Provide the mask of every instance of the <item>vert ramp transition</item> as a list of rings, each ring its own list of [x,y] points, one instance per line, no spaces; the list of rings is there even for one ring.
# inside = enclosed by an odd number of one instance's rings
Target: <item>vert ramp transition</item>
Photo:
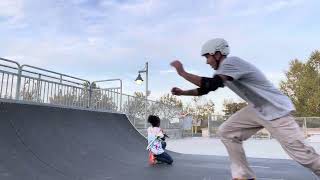
[[[156,180],[173,179],[196,180],[226,180],[230,179],[229,165],[228,158],[220,156],[190,155],[169,152],[173,157],[175,163],[171,166],[162,164],[154,166],[149,166],[147,161],[146,140],[132,125],[124,114],[102,112],[37,105],[0,101],[0,180],[132,180],[151,179]],[[280,180],[310,180],[314,179],[310,172],[293,161],[289,160],[249,159],[259,179]]]

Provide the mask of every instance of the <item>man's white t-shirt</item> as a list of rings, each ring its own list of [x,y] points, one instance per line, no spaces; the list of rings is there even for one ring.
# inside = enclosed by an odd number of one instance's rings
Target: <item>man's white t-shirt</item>
[[[215,73],[217,75],[224,75],[232,77],[234,81],[225,81],[224,85],[231,89],[234,92],[246,101],[253,106],[258,116],[265,120],[272,120],[283,117],[290,114],[295,108],[291,100],[279,90],[266,78],[262,72],[253,65],[237,57],[228,57],[222,61],[219,67]]]

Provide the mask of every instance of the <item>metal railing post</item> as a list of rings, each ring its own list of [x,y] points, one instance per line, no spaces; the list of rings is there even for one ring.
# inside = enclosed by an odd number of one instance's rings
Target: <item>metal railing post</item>
[[[117,112],[118,111],[122,112],[122,97],[123,93],[122,86],[122,80],[120,79],[109,79],[105,80],[102,80],[94,81],[90,84],[97,83],[106,82],[115,81],[119,81],[120,83],[120,87],[104,88],[101,88],[101,90],[114,89],[118,89],[120,88],[120,102],[117,102],[119,101],[118,98],[114,101],[117,101],[116,104],[117,108]],[[118,91],[114,91],[114,93],[118,93]],[[111,92],[112,94],[112,91]]]
[[[122,92],[123,94],[122,90],[123,92],[122,87],[122,81],[120,78],[120,112],[122,112]]]
[[[304,122],[305,134],[306,138],[308,136],[308,132],[307,121],[306,117],[304,117]]]
[[[17,80],[16,93],[15,98],[16,100],[20,100],[20,92],[21,80],[22,70],[20,65],[18,65],[18,73]]]
[[[208,136],[211,137],[210,129],[210,125],[211,115],[209,112],[208,119]]]
[[[17,79],[17,83],[15,97],[16,101],[17,100],[21,99],[19,98],[20,94],[21,78],[21,74],[22,68],[18,62],[11,60],[3,58],[0,57],[0,60],[3,61],[15,64],[17,65],[17,68],[5,65],[2,65],[2,66],[14,69],[17,69],[18,70]],[[0,96],[1,98],[1,93]],[[11,86],[13,86],[12,84]]]
[[[37,102],[41,102],[40,98],[41,98],[40,82],[41,80],[41,74],[38,74],[37,90],[37,95],[36,99],[37,97]]]
[[[88,108],[91,108],[92,94],[92,86],[93,82],[89,84],[89,97]]]

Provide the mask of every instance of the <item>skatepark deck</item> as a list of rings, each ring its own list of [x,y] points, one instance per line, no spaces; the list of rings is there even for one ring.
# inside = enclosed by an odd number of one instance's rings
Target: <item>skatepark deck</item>
[[[170,152],[175,162],[172,166],[163,164],[152,166],[148,164],[147,152],[145,148],[147,143],[145,138],[135,129],[124,114],[55,107],[44,105],[37,105],[0,101],[0,180],[127,180],[151,179],[156,180],[173,179],[196,180],[227,180],[231,178],[229,168],[228,158],[220,156],[188,155]],[[257,179],[282,180],[310,180],[315,179],[309,171],[291,160],[279,160],[250,158],[249,161],[257,175]]]

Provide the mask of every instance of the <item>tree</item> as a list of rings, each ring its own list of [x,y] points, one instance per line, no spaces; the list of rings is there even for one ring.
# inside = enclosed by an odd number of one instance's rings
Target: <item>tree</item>
[[[174,118],[178,118],[183,106],[182,101],[177,98],[177,97],[170,94],[166,94],[162,96],[161,96],[159,100],[158,99],[159,103],[155,103],[151,109],[155,109],[157,114],[155,115],[159,115],[162,120],[165,123],[161,123],[166,126],[167,128],[169,124]]]
[[[59,85],[51,86],[51,90],[53,93],[52,97],[49,97],[49,104],[64,105],[76,107],[83,107],[87,108],[89,104],[89,88],[90,84],[86,82],[82,86],[84,87],[76,87],[65,85]]]
[[[100,93],[99,95],[95,95],[96,100],[94,104],[91,105],[92,107],[93,108],[107,110],[113,111],[117,111],[118,108],[115,102],[114,102],[112,97],[108,97],[106,94],[102,94]],[[96,97],[99,96],[99,98]]]
[[[58,85],[57,89],[56,91],[56,87],[54,87],[54,91],[55,91],[53,96],[49,98],[51,104],[55,104],[71,106],[82,107],[89,107],[90,86],[91,88],[91,95],[90,108],[95,109],[114,111],[117,111],[118,109],[117,105],[114,99],[112,98],[114,93],[109,90],[102,89],[99,87],[94,83],[91,84],[87,82],[85,82],[82,86],[84,87],[73,87],[66,85]]]
[[[175,96],[168,93],[169,94],[166,94],[160,97],[159,102],[160,102],[169,106],[177,107],[181,107],[182,109],[182,101]]]
[[[93,83],[89,86],[91,90],[91,98],[90,107],[95,109],[99,109],[113,111],[117,111],[118,109],[117,103],[119,106],[120,104],[121,103],[117,101],[118,99],[112,97],[116,97],[117,94],[110,89],[102,89],[94,83]],[[84,90],[85,89],[87,89],[88,84],[85,84]]]
[[[314,51],[309,58],[305,63],[297,59],[291,60],[289,69],[286,73],[286,79],[280,82],[280,88],[282,92],[290,97],[294,104],[296,108],[295,116],[320,116],[320,51]]]
[[[195,105],[194,117],[201,120],[206,120],[208,119],[210,115],[214,113],[214,104],[211,100],[207,101],[205,98],[201,97],[195,97],[194,96],[193,101]]]
[[[143,122],[144,125],[145,119],[145,96],[140,92],[134,92],[134,97],[130,96],[128,96],[128,98],[125,102],[123,108],[123,110],[133,124],[137,126],[137,124]]]
[[[231,115],[235,113],[244,107],[248,105],[247,104],[246,102],[237,102],[239,103],[232,101],[234,100],[224,100],[223,104],[224,108],[223,111],[225,114],[226,115]]]
[[[187,113],[192,115],[194,119],[194,121],[204,121],[201,123],[207,125],[206,121],[208,120],[210,116],[214,113],[215,104],[210,100],[209,101],[203,97],[193,97],[192,99],[192,103],[187,104],[184,108],[184,113]]]
[[[23,85],[23,88],[21,92],[20,91],[20,95],[22,99],[23,100],[28,101],[41,102],[40,99],[40,91],[39,85],[40,83],[36,80],[32,80],[32,84],[30,79],[27,79]]]
[[[58,94],[54,94],[52,98],[51,96],[49,99],[49,101],[51,104],[64,105],[80,106],[80,102],[79,102],[77,97],[75,93],[75,89],[74,89],[70,92],[63,92],[62,89],[59,89],[58,92]]]
[[[139,127],[139,126],[144,125],[146,116],[145,111],[145,103],[147,103],[147,115],[153,114],[159,116],[163,122],[162,125],[166,125],[168,121],[178,116],[179,113],[182,108],[182,102],[174,96],[167,94],[163,96],[157,101],[153,101],[149,100],[146,102],[144,93],[139,92],[135,92],[134,97],[130,96],[128,98],[125,102],[123,108],[123,110],[126,114],[132,123]]]

